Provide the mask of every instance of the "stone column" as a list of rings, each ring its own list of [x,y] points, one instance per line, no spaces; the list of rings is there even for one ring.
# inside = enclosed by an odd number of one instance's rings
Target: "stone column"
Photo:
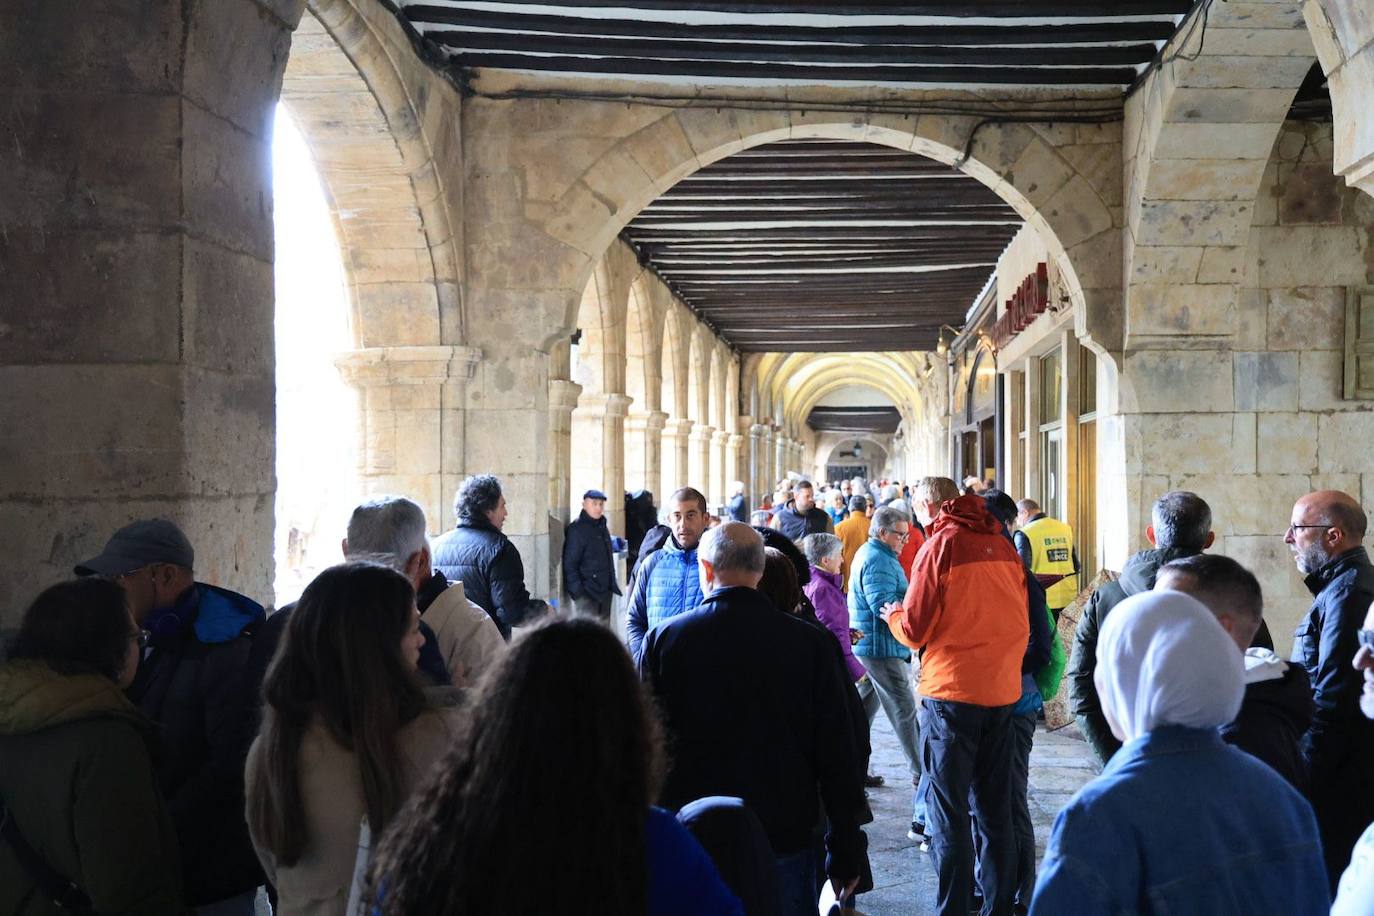
[[[535,558],[536,570],[530,570],[531,560],[525,555],[527,585],[533,593],[534,585],[530,578],[543,572],[540,594],[549,595],[560,593],[562,548],[565,528],[570,520],[571,488],[571,444],[572,414],[577,407],[581,386],[566,379],[548,379],[547,490],[547,509],[544,513],[547,536],[542,539],[525,534],[523,555],[527,549]]]
[[[623,394],[607,394],[581,394],[571,418],[572,429],[571,468],[572,487],[569,494],[570,516],[575,518],[581,495],[589,489],[599,489],[607,494],[606,516],[611,533],[624,536],[625,444],[625,420],[631,398]]]
[[[761,501],[768,484],[764,482],[763,466],[764,442],[766,427],[757,423],[752,423],[747,427],[748,433],[748,471],[747,482],[749,486],[749,495],[752,502],[756,505]]]
[[[711,454],[711,494],[710,498],[713,504],[725,503],[729,497],[728,489],[730,481],[735,475],[729,462],[726,449],[731,436],[728,431],[721,429],[713,431],[710,448]]]
[[[780,434],[776,438],[774,460],[774,471],[773,478],[774,482],[780,480],[786,475],[789,465],[790,440],[785,436]]]
[[[715,429],[705,424],[696,424],[692,427],[689,437],[690,444],[688,466],[688,480],[690,485],[707,495],[708,502],[711,498],[709,481],[711,466],[711,439]]]
[[[475,348],[448,346],[414,346],[364,349],[341,354],[335,361],[344,380],[358,391],[360,434],[359,470],[364,494],[400,493],[417,501],[425,510],[431,535],[454,526],[452,499],[463,476],[464,440],[464,393],[481,357]]]
[[[665,495],[661,490],[662,472],[662,431],[668,416],[664,411],[653,411],[646,413],[632,413],[625,419],[625,485],[630,492],[642,488],[654,494],[655,504],[659,504]]]
[[[691,420],[673,418],[665,422],[662,434],[662,494],[656,494],[656,503],[660,506],[664,505],[669,494],[682,487],[689,485],[689,438],[693,425]]]
[[[40,3],[0,3],[0,35],[9,35],[0,100],[0,392],[0,518],[0,549],[7,558],[0,576],[0,626],[10,625],[42,587],[72,575],[72,565],[98,552],[115,529],[138,517],[165,516],[180,524],[195,547],[197,577],[272,602],[275,427],[271,131],[275,100],[301,4],[224,0],[192,4],[165,2],[100,6],[99,10]]]
[[[742,467],[742,461],[746,440],[745,436],[738,433],[728,434],[725,449],[725,464],[726,472],[725,476],[727,496],[733,495],[729,491],[734,480],[742,480],[746,486],[745,496],[747,505],[752,506],[753,492],[752,485],[749,480],[749,475]]]

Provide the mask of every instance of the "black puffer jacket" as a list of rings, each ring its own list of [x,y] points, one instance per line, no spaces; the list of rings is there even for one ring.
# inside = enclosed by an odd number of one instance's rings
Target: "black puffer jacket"
[[[1362,674],[1351,665],[1358,647],[1358,632],[1374,598],[1374,568],[1364,547],[1348,551],[1305,579],[1305,583],[1316,598],[1294,635],[1293,660],[1305,668],[1311,681],[1315,707],[1311,726],[1304,740],[1304,749],[1314,786],[1336,774],[1374,768],[1374,721],[1363,717],[1358,704],[1363,687]]]
[[[490,614],[505,639],[509,640],[512,629],[547,611],[547,602],[531,598],[525,585],[523,563],[517,548],[502,532],[484,520],[462,519],[456,528],[436,539],[432,546],[434,565],[451,581],[462,581],[467,598]]]
[[[1160,567],[1173,560],[1200,553],[1194,549],[1165,548],[1140,551],[1127,561],[1119,579],[1104,585],[1094,592],[1078,623],[1068,670],[1070,703],[1080,729],[1100,760],[1105,763],[1121,745],[1107,724],[1093,679],[1096,662],[1096,647],[1101,628],[1109,611],[1127,597],[1152,589]]]
[[[256,635],[264,623],[264,609],[246,596],[197,582],[172,608],[154,612],[144,624],[154,634],[127,696],[161,729],[163,750],[156,764],[159,786],[167,800],[180,844],[186,902],[194,907],[248,892],[263,883],[262,871],[250,841],[244,817],[244,765],[259,719],[260,671],[251,664]]]
[[[1246,656],[1246,689],[1241,709],[1234,721],[1221,729],[1222,736],[1228,742],[1265,762],[1300,791],[1306,792],[1308,783],[1306,767],[1300,752],[1300,743],[1312,720],[1312,695],[1306,672],[1300,665],[1285,663],[1270,650],[1252,649]]]
[[[563,552],[563,570],[567,592],[573,599],[587,597],[599,600],[611,593],[620,595],[621,591],[615,575],[611,539],[605,517],[594,519],[584,511],[567,528]]]
[[[657,525],[657,512],[652,493],[646,490],[639,490],[627,495],[625,503],[626,538],[628,545],[628,553],[627,564],[630,569],[636,568],[640,553],[641,545],[647,533]]]

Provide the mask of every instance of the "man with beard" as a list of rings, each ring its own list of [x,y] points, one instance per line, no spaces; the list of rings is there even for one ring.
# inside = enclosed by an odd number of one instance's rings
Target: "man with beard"
[[[1363,679],[1353,664],[1358,649],[1360,624],[1374,597],[1374,566],[1361,542],[1366,533],[1367,516],[1355,499],[1341,491],[1325,490],[1303,496],[1294,506],[1285,538],[1314,601],[1295,634],[1292,660],[1305,668],[1311,680],[1315,707],[1312,723],[1303,740],[1302,751],[1308,767],[1312,801],[1321,833],[1332,890],[1349,860],[1353,846],[1374,815],[1374,723],[1360,714]]]

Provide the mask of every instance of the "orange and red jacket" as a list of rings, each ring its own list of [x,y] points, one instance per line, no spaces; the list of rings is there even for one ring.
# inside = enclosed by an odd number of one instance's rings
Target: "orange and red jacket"
[[[928,539],[919,552],[902,607],[891,614],[888,623],[895,639],[922,652],[919,693],[925,697],[991,707],[1013,704],[1022,696],[1021,663],[1029,638],[1025,573],[1021,559],[999,523],[986,510],[980,496],[967,495],[943,503],[940,514],[928,529]]]

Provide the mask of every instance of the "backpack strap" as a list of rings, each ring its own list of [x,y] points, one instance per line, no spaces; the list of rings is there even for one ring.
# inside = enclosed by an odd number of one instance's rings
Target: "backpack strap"
[[[61,875],[43,860],[24,838],[6,804],[0,799],[0,835],[12,848],[21,867],[35,882],[41,891],[53,904],[62,909],[83,916],[97,916],[89,897],[73,882]]]

